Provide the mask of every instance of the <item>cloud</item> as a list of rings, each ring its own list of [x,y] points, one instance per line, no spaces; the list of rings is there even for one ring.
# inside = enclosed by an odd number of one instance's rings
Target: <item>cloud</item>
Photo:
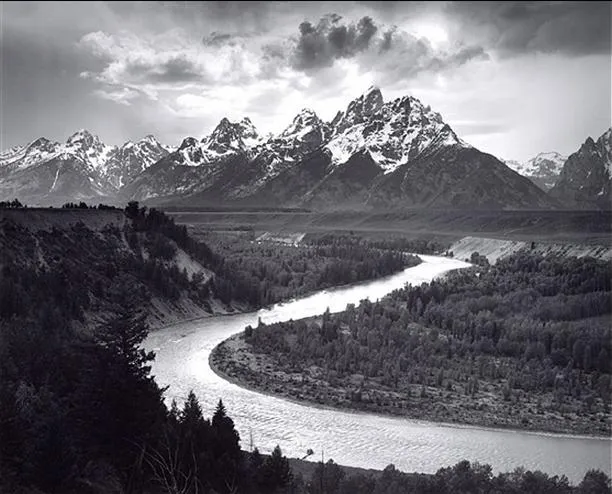
[[[469,46],[457,45],[451,45],[444,48],[435,48],[428,39],[415,36],[397,28],[390,28],[382,33],[382,37],[376,41],[372,49],[362,55],[360,62],[362,69],[366,68],[378,73],[378,83],[384,85],[410,80],[424,73],[435,74],[454,69],[473,61],[489,60],[489,56],[483,47],[474,45]]]
[[[299,24],[299,36],[292,54],[292,66],[297,69],[306,71],[332,65],[336,59],[352,57],[368,48],[378,29],[371,17],[363,17],[356,23],[341,23],[342,17],[336,14],[330,14],[323,17],[315,26],[307,20]]]
[[[611,32],[612,4],[608,2],[579,2],[450,2],[446,7],[446,14],[458,21],[455,34],[459,36],[466,33],[477,38],[489,48],[507,57],[530,53],[556,53],[577,56],[600,54],[609,54],[611,50]]]
[[[211,46],[216,47],[225,45],[230,44],[235,42],[235,35],[228,33],[220,33],[213,31],[210,35],[206,36],[202,39],[202,43],[206,46]]]
[[[131,106],[131,101],[139,96],[140,92],[127,88],[121,89],[98,89],[94,91],[95,95],[103,99],[109,100],[119,104],[127,106]]]
[[[188,90],[194,87],[211,87],[218,84],[243,84],[266,75],[261,73],[265,67],[260,58],[246,42],[235,37],[228,43],[230,39],[224,35],[215,35],[213,44],[199,43],[182,30],[178,29],[169,32],[144,36],[137,36],[132,33],[122,32],[110,34],[102,32],[90,32],[80,38],[77,47],[93,55],[103,65],[96,70],[83,71],[81,76],[108,85],[126,87],[141,91],[155,99],[159,90]]]
[[[165,31],[140,32],[126,29],[113,32],[93,31],[82,36],[76,46],[95,58],[95,68],[83,71],[81,77],[102,85],[96,96],[127,106],[140,94],[175,113],[192,118],[202,118],[207,111],[221,112],[240,107],[259,106],[259,101],[271,94],[277,95],[274,105],[280,102],[291,107],[304,104],[313,99],[335,102],[339,93],[358,94],[372,83],[384,85],[404,84],[422,74],[439,74],[477,60],[487,59],[488,55],[481,46],[445,43],[435,47],[428,39],[408,34],[407,28],[380,24],[369,15],[358,15],[349,20],[332,13],[321,16],[317,22],[295,20],[293,32],[286,26],[279,32],[259,33],[249,28],[242,32],[221,27],[202,37],[181,25]],[[271,110],[272,103],[267,104],[273,117],[279,109]],[[190,96],[178,100],[182,94]]]
[[[156,39],[150,40],[126,33],[116,34],[109,34],[97,31],[89,33],[83,36],[78,43],[79,47],[90,52],[105,64],[102,70],[95,72],[87,71],[83,76],[94,78],[104,83],[117,85],[122,84],[127,85],[154,84],[158,83],[168,85],[189,83],[206,79],[207,74],[203,60],[195,50],[185,50],[180,41],[173,43],[163,39]]]
[[[163,83],[182,83],[205,80],[206,76],[205,71],[196,61],[189,59],[187,55],[181,54],[176,55],[169,55],[166,60],[150,60],[142,59],[128,60],[125,65],[125,73],[134,78],[154,83],[158,82]]]

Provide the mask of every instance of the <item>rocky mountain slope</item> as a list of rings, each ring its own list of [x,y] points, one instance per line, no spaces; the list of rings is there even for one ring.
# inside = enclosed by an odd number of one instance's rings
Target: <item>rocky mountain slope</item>
[[[298,164],[289,168],[264,184],[255,196],[262,203],[268,196],[283,204],[294,205],[306,205],[312,208],[351,208],[360,207],[384,209],[410,207],[470,207],[525,208],[552,207],[552,201],[528,180],[510,169],[493,156],[480,152],[459,138],[441,116],[415,98],[408,96],[385,103],[379,90],[372,87],[368,92],[350,103],[345,112],[339,113],[331,124],[332,135],[330,140]]]
[[[120,147],[106,145],[96,136],[85,130],[80,130],[68,138],[65,143],[54,142],[42,137],[25,146],[19,146],[0,153],[0,199],[4,200],[18,197],[27,203],[35,205],[58,205],[66,201],[114,197],[120,188],[128,183],[149,166],[168,154],[168,149],[161,145],[151,134],[137,142],[128,141]]]
[[[554,186],[559,176],[567,157],[555,152],[540,153],[536,156],[525,162],[519,162],[512,160],[506,160],[505,164],[518,173],[528,178],[543,190],[548,191]]]
[[[111,195],[118,203],[133,199],[159,204],[259,206],[306,206],[313,209],[390,209],[410,207],[442,207],[515,209],[555,207],[556,201],[495,157],[481,152],[460,139],[439,114],[411,95],[385,102],[379,88],[373,87],[355,99],[329,123],[323,122],[311,109],[303,109],[279,135],[262,136],[247,117],[235,123],[223,118],[211,134],[200,139],[188,136],[175,151],[168,152],[150,137],[131,147],[125,145],[120,150],[106,147],[90,134],[78,136],[59,148],[53,143],[45,143],[44,149],[37,149],[30,159],[16,159],[25,149],[12,149],[3,154],[0,169],[0,197],[41,197],[45,200],[74,193],[94,196]]]
[[[528,180],[511,170],[494,157],[480,152],[459,138],[440,115],[414,97],[407,96],[385,103],[379,88],[371,87],[368,91],[354,100],[329,123],[325,123],[311,110],[303,109],[280,135],[263,138],[249,127],[247,136],[238,123],[222,120],[210,136],[199,141],[193,138],[186,139],[180,148],[148,169],[122,190],[122,197],[143,200],[179,202],[191,205],[213,204],[306,206],[315,209],[424,207],[479,207],[516,208],[551,207],[553,202]],[[214,160],[210,150],[221,142],[233,142]]]
[[[590,137],[584,142],[578,151],[569,156],[562,169],[558,180],[554,187],[550,190],[549,195],[558,200],[567,208],[597,208],[608,209],[612,208],[612,128],[610,128],[595,141]]]

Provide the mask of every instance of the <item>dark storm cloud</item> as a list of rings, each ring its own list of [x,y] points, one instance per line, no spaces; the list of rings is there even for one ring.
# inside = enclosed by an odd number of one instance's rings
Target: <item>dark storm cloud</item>
[[[377,50],[370,55],[369,66],[379,70],[381,81],[392,83],[408,78],[414,77],[423,72],[435,73],[461,66],[473,60],[486,60],[490,57],[483,47],[478,45],[456,47],[451,51],[443,51],[435,50],[429,41],[395,29],[391,29],[384,32],[382,37],[378,42]]]
[[[294,68],[306,71],[331,66],[336,59],[353,57],[369,47],[378,30],[373,20],[369,17],[363,17],[356,23],[343,23],[340,15],[330,14],[325,16],[315,25],[308,21],[302,22],[299,27],[299,36],[292,54],[291,63]]]
[[[202,41],[205,46],[214,47],[222,46],[228,44],[232,43],[234,39],[234,35],[227,33],[223,33],[213,32],[209,35],[204,37]]]
[[[460,49],[455,53],[453,53],[443,58],[434,58],[434,62],[438,67],[439,69],[443,69],[451,67],[457,67],[466,63],[472,60],[483,59],[488,59],[489,57],[482,46],[468,46]]]
[[[509,56],[535,52],[568,54],[573,56],[610,53],[611,41],[611,21],[612,7],[610,2],[453,2],[446,7],[447,14],[459,20],[458,34],[465,31],[479,37],[489,47],[496,50],[504,56]]]
[[[145,61],[140,61],[128,62],[125,73],[138,79],[150,82],[169,83],[175,83],[199,81],[204,79],[204,75],[199,67],[185,56],[177,56],[156,64]]]

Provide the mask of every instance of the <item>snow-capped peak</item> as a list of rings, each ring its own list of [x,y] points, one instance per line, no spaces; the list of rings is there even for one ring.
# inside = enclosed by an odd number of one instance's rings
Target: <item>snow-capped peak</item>
[[[540,153],[533,158],[521,163],[516,161],[510,160],[505,161],[506,165],[513,169],[518,173],[530,177],[539,177],[558,176],[563,166],[567,159],[567,156],[564,156],[557,152],[551,151],[553,152],[544,152]]]
[[[382,96],[378,88],[372,87],[366,93],[350,103],[346,111],[340,118],[336,117],[335,134],[326,147],[332,154],[332,161],[337,165],[345,162],[357,151],[366,149],[386,174],[401,165],[409,162],[430,145],[443,146],[459,145],[463,147],[469,146],[459,139],[448,125],[443,120],[440,114],[423,105],[417,98],[410,96],[401,97],[387,103],[382,103]]]
[[[91,133],[85,129],[81,129],[69,137],[65,143],[69,146],[74,146],[78,145],[82,147],[89,146],[96,144],[100,142],[99,138]]]
[[[309,134],[319,129],[324,125],[321,119],[316,114],[314,111],[308,108],[304,108],[295,116],[292,122],[280,135],[281,138],[292,138],[301,141]]]
[[[19,172],[32,167],[41,167],[44,178],[46,167],[55,167],[58,160],[72,163],[71,173],[79,173],[98,192],[111,192],[124,185],[136,175],[169,153],[167,149],[160,144],[154,136],[150,134],[136,142],[127,141],[121,147],[104,145],[99,138],[84,128],[72,134],[63,145],[43,137],[34,140],[26,146],[20,146],[0,153],[0,166],[9,172]],[[53,191],[62,172],[54,168],[55,172],[55,179],[50,190]]]
[[[60,152],[62,148],[60,144],[41,137],[24,146],[17,146],[8,150],[4,151],[0,154],[0,168],[9,167],[13,169],[20,170],[24,169],[56,156]]]
[[[188,137],[184,138],[177,150],[180,151],[197,145],[198,142],[196,138],[192,137]]]
[[[376,112],[383,106],[384,102],[380,89],[375,86],[371,86],[366,92],[349,103],[347,110],[340,115],[337,115],[333,122],[334,126],[334,134],[338,134],[342,132],[346,129],[352,126],[363,122]]]
[[[224,117],[210,135],[201,141],[205,151],[211,152],[222,155],[239,151],[244,151],[260,143],[261,139],[256,129],[248,117],[243,118],[240,122],[231,122]]]
[[[67,139],[63,152],[75,155],[82,159],[88,165],[97,170],[103,168],[117,149],[117,146],[110,146],[103,144],[97,136],[84,129],[81,129]]]
[[[258,144],[262,141],[262,137],[259,134],[256,128],[252,122],[249,117],[245,117],[237,124],[240,129],[242,139],[245,145],[250,148]]]

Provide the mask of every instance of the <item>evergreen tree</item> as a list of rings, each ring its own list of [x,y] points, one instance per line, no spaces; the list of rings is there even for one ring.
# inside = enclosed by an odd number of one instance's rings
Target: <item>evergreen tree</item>
[[[137,308],[132,297],[128,295],[124,303],[119,309],[118,313],[107,320],[96,332],[96,337],[99,343],[105,348],[119,361],[140,377],[147,377],[151,369],[148,363],[155,359],[155,352],[147,352],[139,346],[146,339],[149,330],[145,313]]]
[[[290,484],[293,478],[291,469],[287,458],[283,456],[280,446],[277,445],[274,449],[271,455],[265,462],[263,469],[263,483],[265,490],[273,491],[277,488],[287,486]]]
[[[243,480],[244,482],[243,473],[244,467],[243,463],[242,452],[239,444],[240,438],[238,433],[235,429],[233,420],[227,414],[221,399],[220,399],[212,419],[212,431],[214,436],[213,453],[214,463],[212,468],[213,474],[212,480],[213,487],[222,492],[230,492],[238,487]]]

